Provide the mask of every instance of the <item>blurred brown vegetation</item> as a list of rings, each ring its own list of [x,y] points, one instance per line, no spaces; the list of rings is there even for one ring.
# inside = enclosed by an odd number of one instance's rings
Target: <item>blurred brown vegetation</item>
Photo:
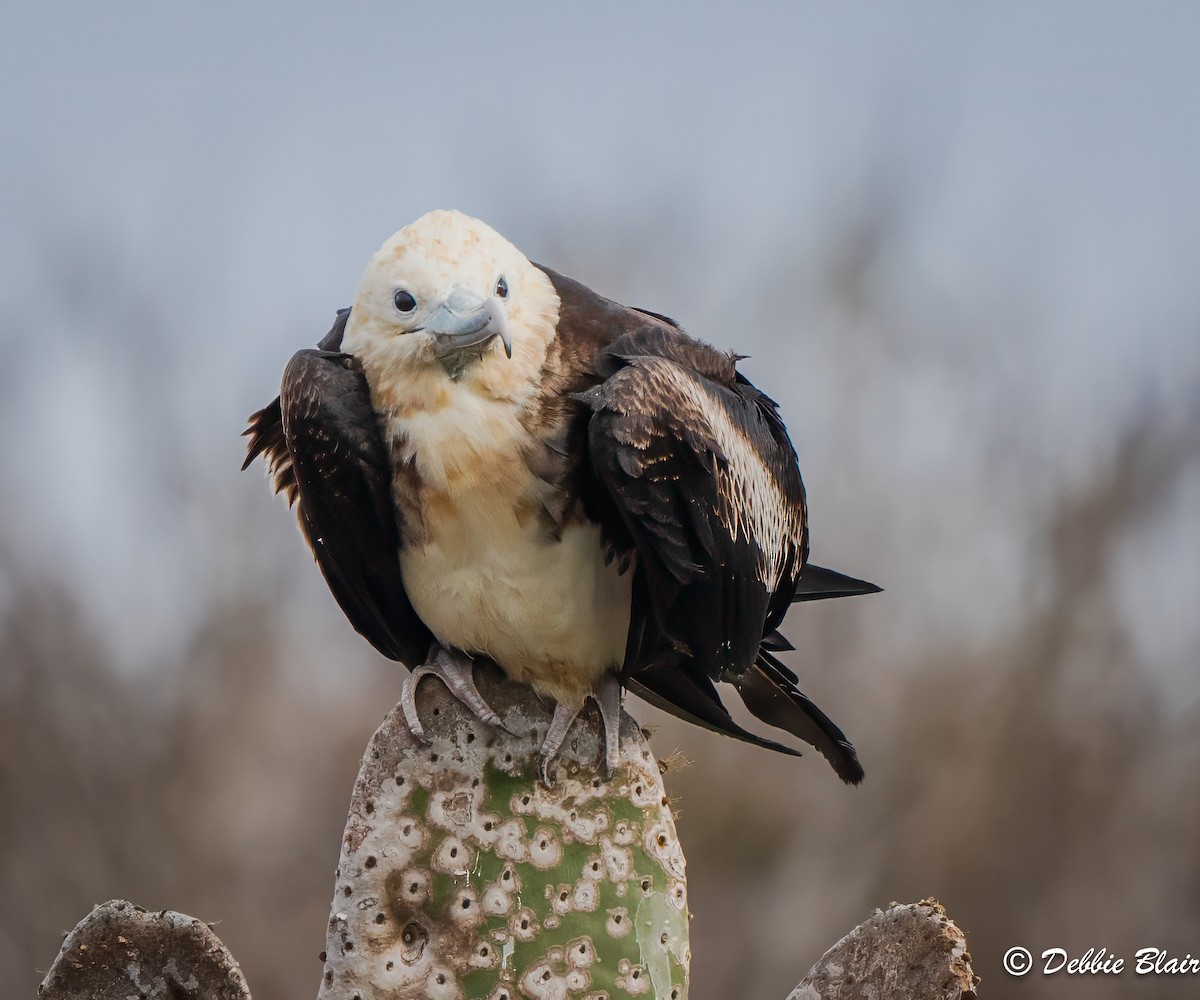
[[[988,533],[988,515],[934,485],[871,478],[870,428],[853,420],[864,356],[911,373],[944,361],[947,343],[906,327],[905,310],[864,277],[878,267],[887,239],[870,225],[854,228],[806,297],[818,324],[860,331],[840,349],[824,341],[823,384],[848,388],[826,422],[807,411],[801,442],[827,480],[805,465],[817,523],[816,560],[881,582],[884,596],[798,609],[783,629],[799,648],[790,658],[814,699],[856,739],[868,773],[862,789],[843,788],[816,754],[795,762],[696,731],[635,703],[661,759],[679,750],[667,783],[677,801],[693,911],[693,998],[783,997],[821,952],[878,905],[936,895],[968,935],[985,997],[1130,996],[1131,977],[1011,981],[998,959],[1008,946],[1108,949],[1127,956],[1143,944],[1200,953],[1200,702],[1191,683],[1175,698],[1131,636],[1123,606],[1130,592],[1172,586],[1154,563],[1128,559],[1128,547],[1190,495],[1200,463],[1200,410],[1147,402],[1086,465],[1086,473],[1049,481],[1023,450],[1037,431],[998,406],[962,447],[990,449],[996,494],[1028,493],[1018,601],[999,627],[967,634],[928,611],[962,595],[987,605],[995,585],[985,567],[970,579],[929,577],[940,555],[899,525],[946,523]],[[399,692],[400,669],[372,655],[338,615],[278,501],[268,501],[258,474],[236,477],[237,444],[182,454],[178,438],[150,453],[131,490],[165,495],[165,537],[178,533],[195,582],[152,669],[123,663],[121,635],[164,626],[142,606],[99,620],[78,577],[24,546],[20,516],[0,521],[0,869],[0,978],[5,995],[31,995],[65,931],[95,903],[115,896],[208,919],[242,964],[257,1000],[314,995],[340,831],[362,747]],[[1194,986],[1166,978],[1136,982],[1137,996],[1194,996]],[[150,370],[126,390],[148,393],[166,409],[171,390]],[[906,598],[916,588],[935,595],[931,605]],[[1195,621],[1167,621],[1187,639]],[[275,371],[260,372],[264,403]],[[768,388],[784,397],[786,376]]]

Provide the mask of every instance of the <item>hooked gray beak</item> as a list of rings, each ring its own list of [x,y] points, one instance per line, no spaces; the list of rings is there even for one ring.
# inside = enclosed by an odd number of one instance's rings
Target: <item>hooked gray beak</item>
[[[496,335],[501,339],[507,358],[512,356],[511,339],[504,302],[495,295],[485,300],[474,293],[457,286],[440,306],[434,310],[422,328],[433,336],[435,354],[440,359],[467,348],[484,344]]]

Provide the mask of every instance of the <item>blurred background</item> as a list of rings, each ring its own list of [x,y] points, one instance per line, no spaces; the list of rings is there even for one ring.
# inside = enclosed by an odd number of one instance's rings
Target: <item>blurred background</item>
[[[861,789],[844,788],[817,754],[791,761],[681,725],[636,702],[659,754],[693,762],[667,776],[689,862],[694,999],[783,997],[821,952],[878,905],[936,895],[968,934],[984,997],[1193,997],[1197,977],[1008,978],[999,962],[1008,947],[1200,952],[1200,72],[1194,55],[1200,15],[1191,5],[1042,4],[635,6],[114,4],[23,4],[7,13],[0,63],[0,974],[12,996],[31,995],[68,929],[95,903],[116,896],[213,920],[261,1000],[314,994],[344,811],[363,745],[397,697],[403,675],[347,626],[260,467],[240,474],[245,416],[274,396],[285,359],[323,334],[380,241],[431,207],[455,207],[487,220],[528,254],[615,299],[675,315],[693,334],[752,357],[740,367],[781,404],[810,490],[814,561],[882,583],[883,596],[798,608],[785,626],[804,688],[857,742],[868,776]]]

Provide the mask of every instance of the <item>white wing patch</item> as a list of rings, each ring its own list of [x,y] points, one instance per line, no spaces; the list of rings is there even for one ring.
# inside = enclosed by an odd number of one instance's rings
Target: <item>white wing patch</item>
[[[756,449],[719,399],[700,385],[697,377],[667,359],[642,359],[639,363],[669,383],[673,395],[681,395],[709,428],[712,437],[728,462],[717,467],[717,485],[728,515],[733,521],[726,526],[733,537],[743,536],[758,550],[760,580],[769,591],[775,591],[789,554],[802,546],[804,528],[802,511],[788,501],[771,472],[762,462]]]

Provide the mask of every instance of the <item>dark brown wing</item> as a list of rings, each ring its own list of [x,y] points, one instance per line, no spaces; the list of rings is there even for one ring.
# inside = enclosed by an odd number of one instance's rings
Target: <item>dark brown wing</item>
[[[273,480],[273,488],[276,493],[284,493],[290,506],[295,502],[298,496],[294,470],[284,437],[280,398],[276,397],[271,403],[251,416],[248,428],[242,435],[250,438],[242,468],[244,472],[258,456],[262,455]],[[318,350],[334,352],[340,351],[342,338],[351,310],[345,307],[338,311],[331,328],[318,344]]]
[[[633,608],[623,680],[632,690],[678,716],[744,740],[791,753],[796,752],[737,726],[721,703],[713,682],[729,681],[755,716],[818,747],[846,782],[860,781],[863,774],[853,747],[841,732],[796,686],[797,678],[770,653],[779,646],[775,631],[793,597],[805,553],[805,499],[795,457],[773,403],[736,372],[733,359],[674,330],[660,328],[619,339],[596,362],[604,383],[579,396],[589,409],[588,450],[595,488],[606,495],[622,524],[606,529],[606,538],[630,537],[637,556]]]
[[[285,370],[280,397],[251,418],[247,464],[262,453],[274,477],[276,492],[283,491],[296,506],[299,523],[332,593],[355,629],[384,655],[414,666],[424,661],[433,637],[414,611],[403,587],[398,560],[399,530],[391,489],[391,468],[365,379],[354,358],[333,350],[306,350],[296,353]],[[322,344],[339,345],[341,329],[338,324]],[[338,321],[344,328],[345,314]]]

